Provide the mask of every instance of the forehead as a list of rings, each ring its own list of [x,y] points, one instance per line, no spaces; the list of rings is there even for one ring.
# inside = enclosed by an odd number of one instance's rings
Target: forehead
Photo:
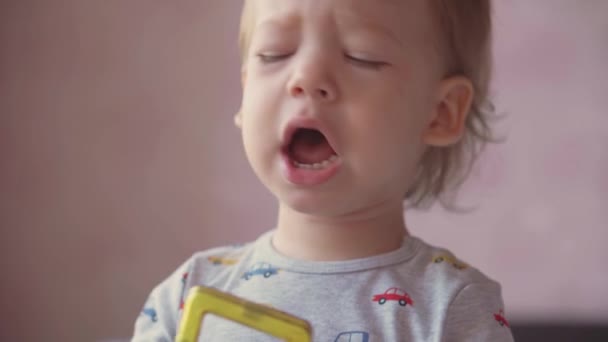
[[[318,24],[329,21],[337,22],[348,25],[373,29],[382,29],[393,34],[418,36],[431,34],[432,29],[430,7],[427,0],[247,0],[246,11],[252,11],[250,25],[254,27],[244,28],[248,30],[262,26],[277,25],[283,28],[288,28],[304,26],[308,24]]]

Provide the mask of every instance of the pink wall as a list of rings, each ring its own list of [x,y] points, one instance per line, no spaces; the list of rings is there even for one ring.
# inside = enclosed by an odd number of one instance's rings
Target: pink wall
[[[255,179],[244,158],[237,129],[232,126],[232,114],[238,109],[240,92],[236,43],[239,1],[208,0],[144,1],[8,0],[0,4],[0,210],[2,277],[0,292],[0,340],[45,340],[86,341],[130,334],[134,320],[149,289],[195,250],[230,242],[250,240],[273,225],[274,200]],[[446,245],[502,282],[509,311],[514,319],[608,321],[608,152],[608,116],[605,109],[608,82],[608,1],[514,0],[500,2],[497,21],[497,70],[495,88],[499,109],[509,115],[499,126],[508,137],[507,143],[490,149],[462,197],[463,203],[480,206],[475,213],[463,217],[434,210],[429,213],[410,213],[408,220],[414,232],[434,243]]]

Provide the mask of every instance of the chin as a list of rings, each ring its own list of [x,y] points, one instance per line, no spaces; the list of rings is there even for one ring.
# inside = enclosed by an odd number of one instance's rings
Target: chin
[[[291,190],[289,191],[285,191],[277,197],[282,204],[299,213],[309,215],[330,217],[339,215],[345,203],[336,197],[343,197],[343,195],[339,196],[331,193],[324,193],[320,191],[309,190],[295,191]]]

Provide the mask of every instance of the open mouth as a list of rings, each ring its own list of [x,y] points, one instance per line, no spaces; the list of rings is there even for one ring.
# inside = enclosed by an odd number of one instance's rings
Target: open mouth
[[[289,143],[285,151],[293,165],[297,168],[304,169],[312,169],[319,170],[327,168],[338,160],[338,156],[325,136],[321,131],[313,128],[298,128],[293,134]]]

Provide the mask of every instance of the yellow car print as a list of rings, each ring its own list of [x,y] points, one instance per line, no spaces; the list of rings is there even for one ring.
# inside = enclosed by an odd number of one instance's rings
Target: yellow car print
[[[215,265],[233,265],[237,263],[238,261],[238,259],[232,258],[227,258],[216,256],[210,256],[207,260]]]
[[[445,261],[446,262],[450,264],[455,268],[459,270],[461,270],[467,268],[468,266],[467,264],[462,262],[458,260],[454,257],[449,255],[440,255],[433,258],[433,262],[436,263],[441,263]]]

